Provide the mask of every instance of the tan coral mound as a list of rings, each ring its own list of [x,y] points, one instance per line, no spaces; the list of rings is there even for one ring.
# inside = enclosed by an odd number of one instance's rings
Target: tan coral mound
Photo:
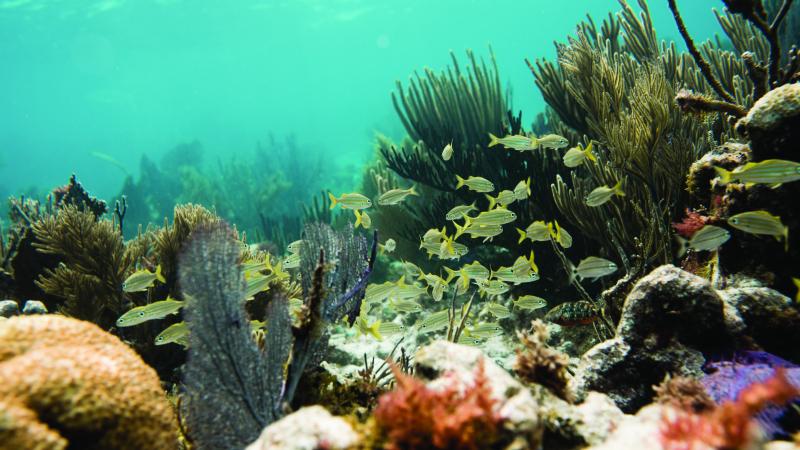
[[[50,315],[17,317],[0,322],[0,379],[5,380],[0,385],[0,449],[57,449],[70,448],[93,449],[168,449],[177,447],[176,423],[173,411],[161,388],[155,371],[144,363],[138,355],[118,339],[90,323],[59,316]]]

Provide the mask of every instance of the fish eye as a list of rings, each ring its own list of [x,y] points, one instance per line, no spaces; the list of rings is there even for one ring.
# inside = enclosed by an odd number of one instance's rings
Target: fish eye
[[[736,218],[733,218],[730,220],[732,224],[738,224],[739,222],[740,221]]]
[[[140,317],[144,317],[145,315],[145,313],[143,312],[139,312],[138,315]]]
[[[160,342],[164,340],[164,338],[160,336],[155,339],[157,340],[155,341]]]
[[[608,266],[609,269],[611,269],[615,268],[615,264],[613,263],[609,263]]]

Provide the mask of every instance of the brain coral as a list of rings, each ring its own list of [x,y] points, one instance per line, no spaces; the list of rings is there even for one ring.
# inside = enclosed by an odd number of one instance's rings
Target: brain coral
[[[15,317],[0,323],[0,396],[0,449],[61,449],[70,448],[93,449],[168,449],[177,447],[176,423],[173,411],[162,390],[156,372],[144,363],[138,355],[119,340],[91,323],[54,315]]]

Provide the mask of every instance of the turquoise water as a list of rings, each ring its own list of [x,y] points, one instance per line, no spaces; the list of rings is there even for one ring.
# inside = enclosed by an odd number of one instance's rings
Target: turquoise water
[[[126,0],[0,0],[0,196],[30,192],[45,193],[75,172],[93,194],[108,199],[120,194],[125,172],[95,154],[111,157],[137,178],[142,154],[157,162],[166,151],[182,143],[196,141],[202,146],[204,164],[214,170],[218,160],[250,160],[257,143],[293,136],[304,158],[325,159],[313,191],[328,188],[344,191],[357,188],[363,166],[372,156],[376,131],[398,138],[404,133],[389,100],[395,82],[424,67],[441,68],[450,62],[448,52],[453,49],[461,58],[468,47],[485,56],[488,44],[494,48],[503,82],[513,91],[513,108],[522,110],[527,124],[544,106],[523,58],[554,57],[553,40],[563,40],[589,12],[596,20],[619,8],[615,0],[518,1],[388,0],[238,0],[234,1]],[[710,10],[721,1],[682,1],[682,12],[695,39],[704,39],[719,30]],[[665,1],[649,2],[661,38],[673,39],[678,36]]]

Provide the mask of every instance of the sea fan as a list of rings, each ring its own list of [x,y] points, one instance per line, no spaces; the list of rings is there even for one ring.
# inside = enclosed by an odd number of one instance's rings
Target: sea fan
[[[265,354],[260,350],[251,336],[249,320],[243,307],[245,283],[238,265],[239,245],[230,229],[222,223],[196,230],[179,263],[180,284],[187,299],[185,318],[190,330],[190,345],[183,386],[185,394],[188,432],[199,448],[227,449],[242,448],[256,439],[263,428],[278,418],[284,380],[283,370],[291,340],[291,332],[287,299],[276,296],[268,307],[267,320],[269,324]]]

